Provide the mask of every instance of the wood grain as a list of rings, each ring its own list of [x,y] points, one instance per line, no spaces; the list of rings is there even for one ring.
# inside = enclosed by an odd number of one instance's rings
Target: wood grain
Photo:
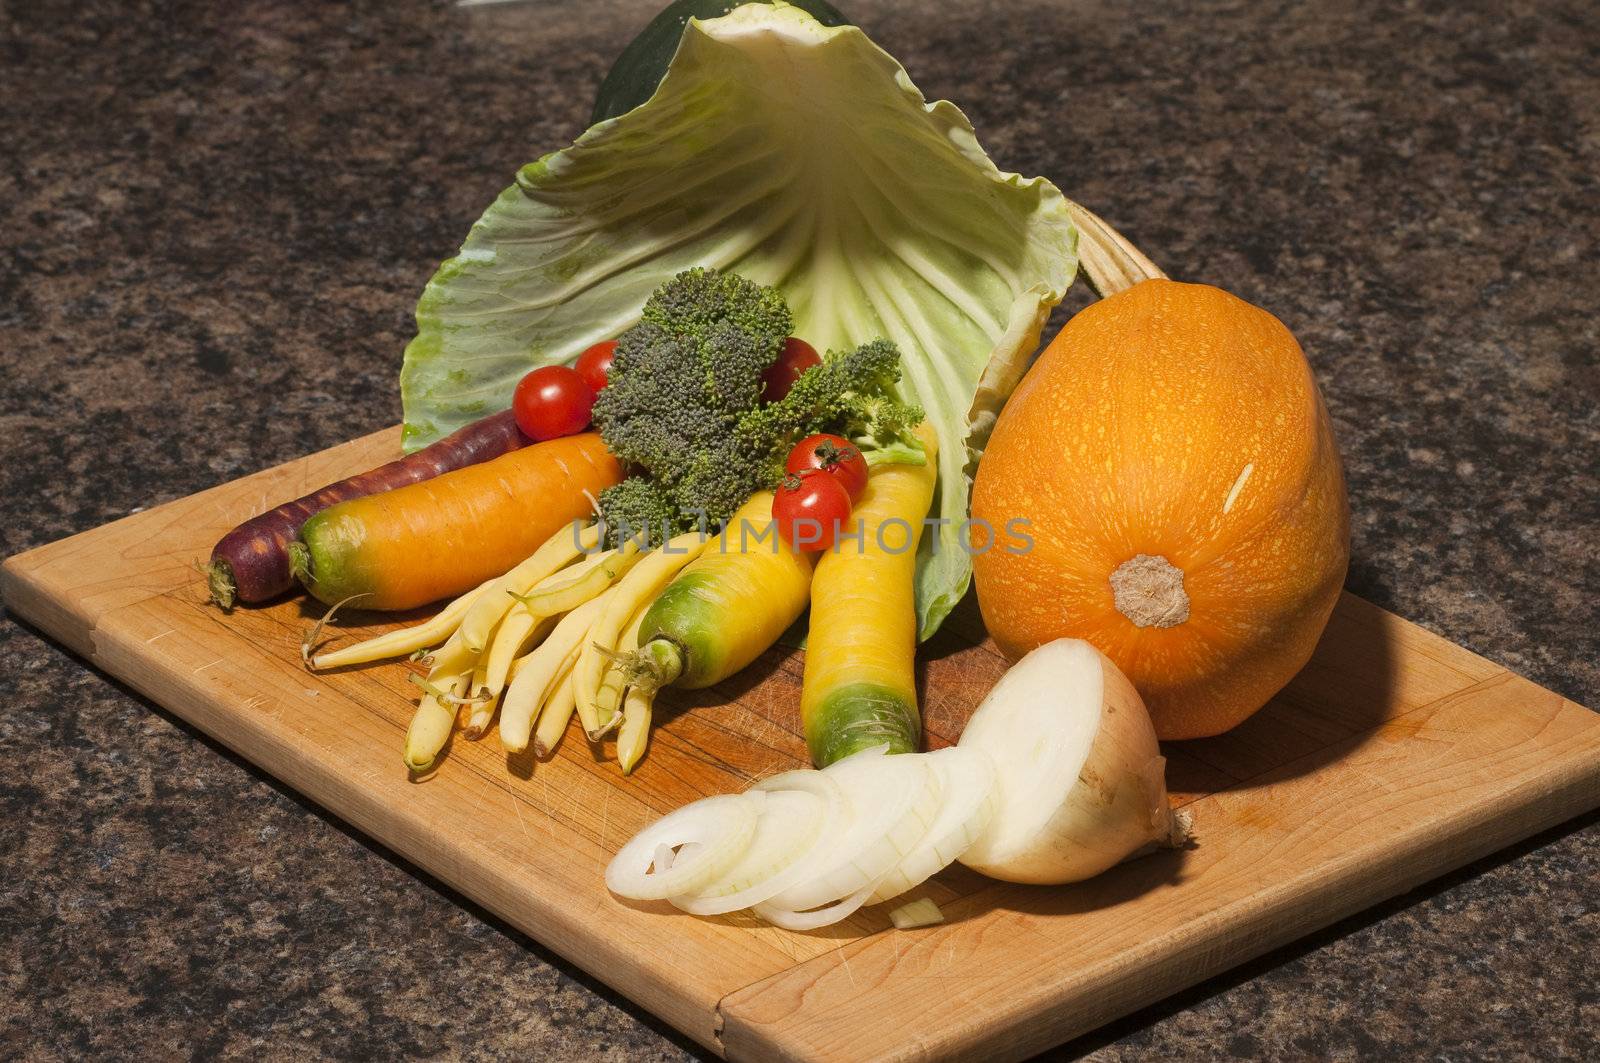
[[[400,663],[311,676],[299,665],[297,643],[312,614],[299,599],[226,615],[207,605],[195,565],[229,526],[257,511],[393,456],[396,437],[391,429],[8,559],[0,573],[6,607],[730,1059],[1015,1059],[1070,1037],[1600,803],[1600,717],[1359,599],[1345,595],[1312,662],[1267,709],[1225,737],[1167,747],[1172,798],[1196,817],[1196,848],[1131,862],[1085,885],[1051,889],[1008,886],[953,868],[922,889],[946,910],[947,924],[914,932],[893,932],[881,907],[813,935],[782,932],[743,916],[697,921],[659,905],[622,905],[602,888],[604,862],[639,827],[672,806],[804,762],[798,719],[799,653],[775,649],[728,683],[665,702],[648,757],[630,779],[573,731],[546,763],[502,754],[494,740],[452,743],[441,769],[425,783],[410,780],[399,758],[414,691]],[[1005,666],[968,603],[923,651],[919,680],[930,745],[948,744]],[[383,626],[340,628],[354,638]]]

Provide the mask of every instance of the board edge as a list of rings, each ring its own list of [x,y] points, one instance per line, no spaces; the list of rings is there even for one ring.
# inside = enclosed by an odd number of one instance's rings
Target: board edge
[[[1468,811],[1432,832],[1419,833],[1401,856],[1384,864],[1395,874],[1362,877],[1365,869],[1353,864],[1310,891],[1274,890],[1274,903],[1227,927],[1243,945],[1233,949],[1223,934],[1165,940],[1150,961],[1094,985],[1090,992],[1076,986],[1032,1002],[1015,1015],[989,1025],[990,1031],[1049,1025],[1050,1037],[1006,1044],[1002,1034],[975,1030],[975,1024],[945,1036],[920,1037],[896,1051],[856,1057],[885,1063],[901,1060],[1019,1060],[1059,1045],[1310,935],[1534,835],[1600,807],[1600,714],[1502,668],[1503,676],[1473,684],[1475,689],[1508,679],[1524,687],[1525,695],[1546,695],[1557,702],[1555,712],[1576,711],[1595,717],[1590,732],[1596,739],[1560,758],[1558,772],[1525,779],[1476,802]],[[745,1011],[745,1002],[788,981],[811,978],[897,932],[891,928],[818,956],[732,992],[718,1002],[715,1029],[727,1060],[815,1060],[822,1057],[803,1042],[782,1036],[786,1026],[753,1020]],[[1299,908],[1315,914],[1297,923],[1291,916]],[[1069,1022],[1053,1022],[1054,1015],[1071,1013]],[[1126,984],[1144,978],[1144,987],[1130,990]],[[1462,696],[1458,691],[1421,709]],[[999,883],[991,889],[1002,891],[1012,888]],[[1510,815],[1501,805],[1510,800]]]

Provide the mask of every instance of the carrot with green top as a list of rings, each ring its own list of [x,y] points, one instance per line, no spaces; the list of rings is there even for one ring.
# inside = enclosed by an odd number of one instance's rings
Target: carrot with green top
[[[803,729],[813,761],[820,768],[860,750],[886,744],[890,753],[916,752],[920,744],[921,726],[915,687],[914,664],[917,637],[914,581],[918,543],[933,497],[937,474],[937,439],[925,423],[915,431],[926,452],[922,465],[890,464],[874,467],[850,517],[859,538],[847,538],[819,557],[811,586],[811,607],[801,703]]]
[[[307,520],[291,550],[296,575],[314,596],[330,605],[349,598],[358,609],[404,610],[461,593],[516,566],[556,532],[590,513],[594,495],[623,479],[621,467],[595,433],[585,433],[534,444],[484,463],[444,474],[427,481],[333,505]]]
[[[638,647],[624,664],[630,683],[625,702],[626,734],[619,737],[617,754],[624,771],[630,771],[644,752],[653,695],[664,685],[692,689],[710,686],[738,672],[773,644],[805,609],[812,576],[812,559],[779,536],[771,515],[773,493],[765,491],[753,495],[731,518],[721,533],[656,597],[640,623]]]

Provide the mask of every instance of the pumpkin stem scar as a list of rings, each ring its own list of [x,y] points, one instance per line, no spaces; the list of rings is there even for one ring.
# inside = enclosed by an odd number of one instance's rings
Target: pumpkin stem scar
[[[1182,571],[1163,556],[1139,554],[1118,567],[1109,577],[1117,609],[1136,626],[1166,628],[1178,625],[1188,620],[1190,609],[1189,599],[1184,589]]]

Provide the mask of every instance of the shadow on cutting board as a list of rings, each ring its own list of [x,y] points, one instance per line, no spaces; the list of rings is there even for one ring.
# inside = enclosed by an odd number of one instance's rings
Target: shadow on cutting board
[[[1386,721],[1414,706],[1403,704],[1395,670],[1394,619],[1376,607],[1345,592],[1337,604],[1315,652],[1300,673],[1260,711],[1226,734],[1212,738],[1161,744],[1168,761],[1168,786],[1180,804],[1217,791],[1241,788],[1270,775],[1275,781],[1312,772],[1358,747]],[[968,594],[918,656],[918,682],[929,749],[955,742],[970,715],[1008,666],[984,631],[974,595]]]
[[[1266,707],[1226,734],[1211,738],[1162,744],[1169,761],[1169,790],[1200,795],[1226,789],[1241,789],[1309,774],[1345,756],[1368,741],[1385,722],[1415,706],[1404,703],[1396,670],[1397,647],[1391,642],[1398,628],[1392,616],[1347,592],[1341,598],[1310,661]]]

